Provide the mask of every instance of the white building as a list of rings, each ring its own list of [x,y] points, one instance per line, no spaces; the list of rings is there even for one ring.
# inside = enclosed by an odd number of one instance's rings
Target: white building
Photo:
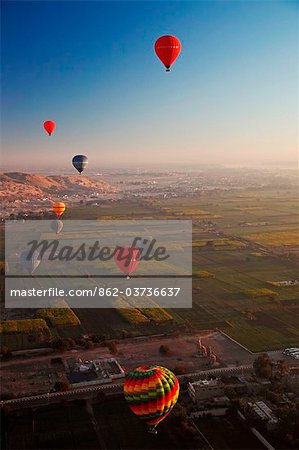
[[[188,383],[188,391],[189,395],[193,401],[195,403],[199,401],[215,397],[224,396],[224,385],[217,379],[209,379],[211,380],[204,379],[206,380],[201,380],[192,383]]]

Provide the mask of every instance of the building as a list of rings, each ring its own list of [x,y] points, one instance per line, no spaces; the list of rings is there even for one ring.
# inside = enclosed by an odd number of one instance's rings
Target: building
[[[106,359],[101,359],[87,360],[83,361],[80,359],[75,361],[73,357],[68,359],[66,365],[67,376],[70,383],[73,384],[80,385],[108,383],[116,379],[125,378],[125,373],[124,371],[116,359],[112,358]]]
[[[188,392],[190,397],[194,403],[196,403],[202,400],[210,399],[210,398],[222,396],[224,395],[224,391],[225,385],[221,383],[219,379],[208,379],[210,380],[204,379],[206,380],[200,380],[192,383],[188,382]]]
[[[203,401],[197,405],[197,410],[194,412],[190,413],[191,418],[195,418],[208,416],[219,417],[223,416],[226,414],[230,404],[230,400],[227,396],[223,396],[221,397],[216,397],[211,400],[210,400],[208,405]]]
[[[226,382],[224,382],[219,379],[208,379],[201,380],[194,382],[189,382],[188,387],[188,391],[189,395],[193,402],[199,404],[201,401],[223,396],[227,391],[227,389],[232,389],[237,393],[235,394],[241,395],[246,393],[253,394],[259,393],[263,388],[270,384],[268,380],[261,382],[248,381],[243,377],[232,377]]]
[[[255,403],[250,403],[249,401],[248,405],[253,412],[258,417],[263,421],[267,422],[267,427],[269,428],[274,427],[278,423],[278,419],[270,407],[263,401],[258,401]]]

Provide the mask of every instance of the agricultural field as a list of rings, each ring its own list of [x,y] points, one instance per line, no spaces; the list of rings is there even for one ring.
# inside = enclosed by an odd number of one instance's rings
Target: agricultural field
[[[166,219],[193,219],[193,308],[189,309],[158,310],[154,309],[129,309],[132,304],[128,299],[118,299],[122,304],[113,309],[78,309],[73,312],[81,323],[75,326],[59,326],[52,321],[50,329],[52,335],[71,336],[89,332],[101,334],[115,339],[126,335],[133,336],[169,332],[179,328],[194,331],[219,328],[248,348],[253,351],[275,350],[287,346],[299,345],[299,285],[284,287],[270,283],[298,279],[298,266],[296,257],[299,253],[297,238],[299,221],[298,206],[298,195],[295,188],[263,188],[248,190],[223,191],[206,193],[200,197],[182,198],[137,199],[133,201],[117,202],[110,206],[82,206],[68,210],[68,219]]]
[[[283,231],[265,232],[249,234],[243,236],[250,240],[261,244],[266,246],[273,247],[285,246],[298,245],[299,239],[299,229],[292,231]]]
[[[225,191],[217,193],[217,195],[207,194],[199,198],[188,198],[160,199],[155,202],[148,201],[152,207],[154,206],[162,211],[166,208],[169,213],[173,210],[175,214],[184,214],[184,219],[190,216],[201,215],[205,212],[211,216],[221,216],[210,220],[215,223],[220,230],[225,230],[240,236],[248,234],[272,231],[298,231],[299,218],[298,205],[298,187],[280,188],[253,189],[252,191]]]
[[[299,345],[299,286],[284,287],[270,285],[271,281],[290,280],[298,278],[296,262],[272,252],[272,244],[284,253],[288,247],[292,250],[296,242],[299,215],[296,213],[298,204],[297,192],[290,190],[268,190],[234,193],[229,192],[220,194],[221,198],[160,199],[155,201],[148,200],[150,205],[160,211],[162,216],[166,213],[174,217],[193,218],[193,308],[189,310],[169,310],[177,324],[186,323],[195,329],[213,328],[219,327],[253,351],[263,351],[269,349],[278,349],[290,344]],[[268,242],[257,239],[261,233],[277,238],[276,242]],[[199,216],[208,215],[210,219],[199,220]],[[252,240],[253,233],[259,235]]]
[[[95,220],[100,219],[107,220],[116,219],[126,219],[128,220],[134,218],[155,218],[155,216],[160,215],[158,211],[148,205],[144,206],[137,201],[121,201],[108,206],[99,207],[97,206],[85,206],[75,207],[68,211],[65,215],[65,219],[85,220],[89,220],[91,219]]]
[[[0,340],[2,348],[6,347],[10,350],[14,350],[34,348],[43,346],[43,343],[51,336],[51,332],[45,320],[38,318],[35,319],[11,320],[2,321],[0,325]]]
[[[63,301],[58,303],[57,308],[45,309],[37,309],[36,316],[43,319],[52,327],[55,327],[63,325],[80,325],[80,321],[73,311],[68,307],[67,303]]]
[[[41,319],[26,319],[22,320],[8,320],[4,322],[0,323],[0,334],[13,333],[23,333],[38,332],[42,332],[48,328],[45,320]]]

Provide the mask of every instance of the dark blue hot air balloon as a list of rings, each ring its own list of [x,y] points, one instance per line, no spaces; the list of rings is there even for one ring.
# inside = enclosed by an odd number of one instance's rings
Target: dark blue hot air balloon
[[[73,157],[72,162],[73,165],[80,174],[82,173],[82,172],[86,167],[88,163],[88,158],[84,155],[77,155]]]

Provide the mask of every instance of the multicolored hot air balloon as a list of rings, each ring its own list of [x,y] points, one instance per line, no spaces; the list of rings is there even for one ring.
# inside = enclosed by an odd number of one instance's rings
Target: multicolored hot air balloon
[[[170,68],[179,55],[181,51],[181,44],[180,40],[176,37],[171,35],[165,35],[158,38],[156,42],[154,47],[156,54],[161,61],[166,67],[166,71],[170,71]]]
[[[88,164],[88,158],[84,155],[77,155],[73,157],[72,162],[73,165],[80,174],[81,174]]]
[[[64,225],[62,221],[58,219],[54,220],[53,220],[50,225],[52,230],[57,234],[58,234],[62,231],[63,227],[63,225]]]
[[[56,214],[58,219],[59,219],[64,212],[66,208],[65,204],[61,202],[58,202],[53,205],[53,209]]]
[[[124,385],[124,394],[131,410],[146,423],[150,426],[149,431],[156,433],[156,427],[170,412],[177,402],[179,394],[179,383],[177,378],[169,369],[159,366],[148,366],[144,365],[137,368],[127,375]]]
[[[44,124],[44,128],[46,132],[47,132],[50,137],[51,135],[54,131],[56,127],[56,123],[54,121],[48,120],[50,121],[45,121]]]
[[[41,262],[41,258],[39,253],[35,250],[31,256],[30,254],[30,250],[24,250],[20,255],[20,261],[23,267],[26,271],[32,275],[34,271],[35,271]]]
[[[121,247],[116,247],[114,254],[114,261],[118,268],[126,275],[129,280],[131,274],[135,270],[140,262],[140,249],[127,246]]]

